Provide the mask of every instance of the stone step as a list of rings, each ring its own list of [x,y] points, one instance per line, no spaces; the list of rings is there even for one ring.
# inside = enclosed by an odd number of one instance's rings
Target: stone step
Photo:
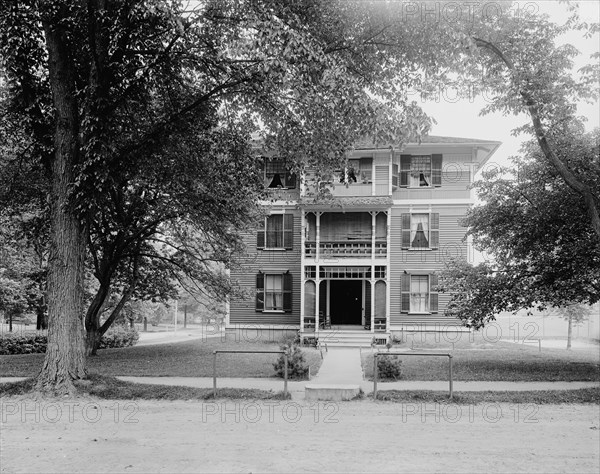
[[[351,400],[360,395],[360,385],[356,384],[310,384],[305,386],[305,400],[321,400],[336,401]]]

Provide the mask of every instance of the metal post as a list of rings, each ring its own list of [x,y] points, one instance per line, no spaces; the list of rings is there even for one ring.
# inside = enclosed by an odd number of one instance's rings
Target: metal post
[[[284,397],[287,398],[288,388],[288,357],[287,352],[284,352]]]
[[[213,356],[213,396],[216,400],[217,396],[217,371],[216,367],[217,351],[214,351]]]
[[[449,354],[449,398],[452,399],[453,397],[453,356]]]
[[[377,365],[378,359],[378,355],[376,352],[374,355],[374,361],[373,378],[374,382],[373,395],[373,399],[376,400],[377,398],[377,388],[378,368],[378,363]]]

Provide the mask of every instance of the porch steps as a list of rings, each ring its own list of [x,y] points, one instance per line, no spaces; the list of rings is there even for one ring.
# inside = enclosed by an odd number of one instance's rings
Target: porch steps
[[[316,377],[312,380],[310,384],[305,385],[305,400],[326,400],[335,401],[350,400],[360,395],[360,384],[363,380],[360,352],[357,348],[336,347],[327,351],[324,361]]]
[[[389,339],[389,334],[380,332],[373,333],[367,330],[339,330],[334,328],[332,329],[322,330],[315,332],[306,332],[302,333],[303,339],[317,338],[320,345],[327,348],[336,347],[371,347],[374,338],[377,345],[385,345]]]

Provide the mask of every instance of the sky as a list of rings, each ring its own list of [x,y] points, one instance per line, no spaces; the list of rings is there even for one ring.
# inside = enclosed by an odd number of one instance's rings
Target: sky
[[[463,100],[452,103],[442,98],[439,102],[424,102],[420,104],[424,111],[437,121],[430,133],[434,135],[449,136],[492,140],[502,142],[501,146],[492,157],[489,163],[508,165],[508,157],[518,154],[521,143],[527,140],[527,136],[522,135],[515,137],[511,135],[511,130],[529,121],[525,114],[518,116],[504,116],[500,113],[479,116],[479,112],[486,103],[477,97],[474,101]],[[590,39],[584,39],[582,32],[576,32],[563,39],[564,42],[573,44],[582,54],[576,61],[576,68],[590,62],[589,56],[600,49],[599,34]],[[551,19],[559,23],[567,18],[567,8],[557,0],[546,0],[548,1],[520,2],[529,6],[533,5],[540,12],[549,14]],[[578,114],[584,116],[588,119],[585,129],[590,130],[596,127],[600,127],[600,113],[599,104],[590,105],[581,103],[578,107]],[[600,2],[593,0],[579,1],[581,19],[591,22],[600,22]],[[447,95],[451,99],[451,90]]]

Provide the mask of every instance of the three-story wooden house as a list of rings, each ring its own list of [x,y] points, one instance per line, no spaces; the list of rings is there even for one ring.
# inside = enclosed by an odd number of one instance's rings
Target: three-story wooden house
[[[301,177],[288,173],[284,163],[276,159],[265,159],[264,176],[266,187],[274,190],[273,200],[265,203],[267,215],[255,235],[248,235],[248,257],[243,271],[233,272],[230,276],[252,292],[252,299],[232,299],[228,307],[227,328],[298,328],[304,337],[331,337],[332,333],[350,343],[370,343],[373,338],[384,339],[396,331],[441,331],[459,327],[461,322],[443,315],[449,296],[436,293],[437,273],[448,258],[470,258],[470,249],[460,222],[475,198],[469,188],[475,172],[483,167],[499,146],[499,142],[470,139],[428,136],[419,144],[409,144],[401,151],[388,147],[375,147],[371,144],[359,144],[348,158],[348,166],[328,183],[316,183],[331,190],[331,199],[315,200],[314,181],[309,173]]]

